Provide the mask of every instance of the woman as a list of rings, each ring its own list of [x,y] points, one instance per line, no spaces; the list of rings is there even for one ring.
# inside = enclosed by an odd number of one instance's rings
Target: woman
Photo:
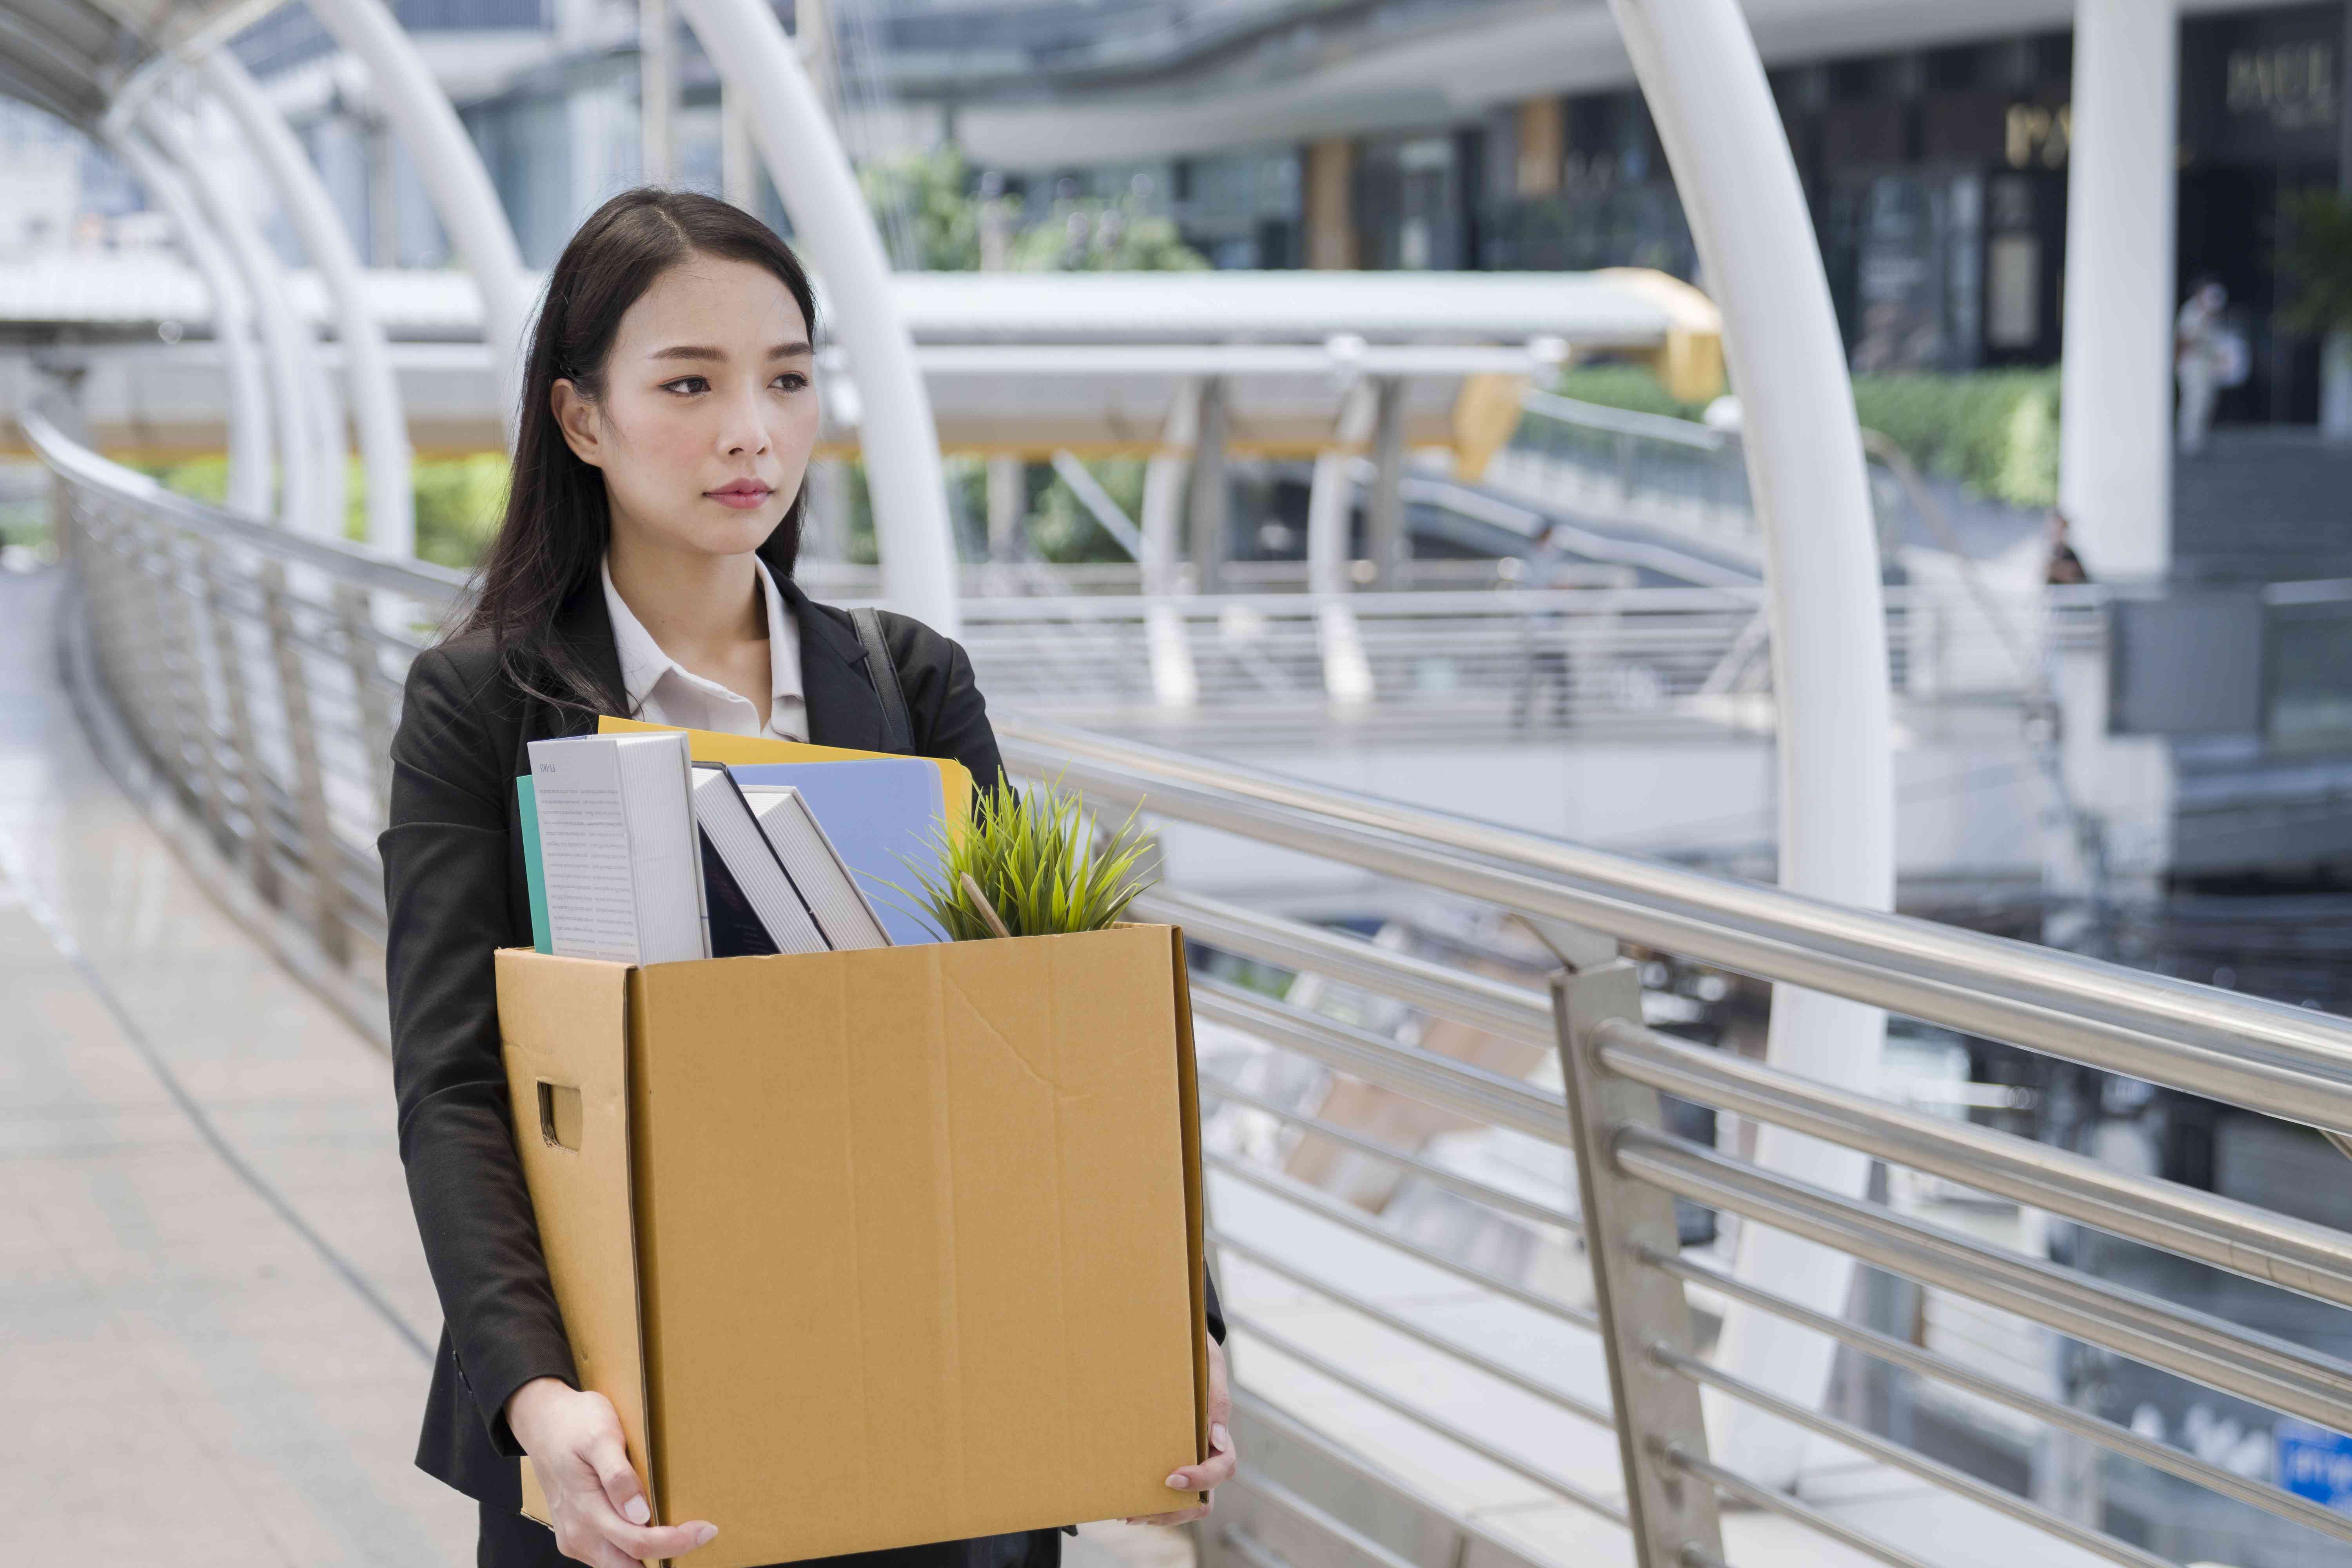
[[[389,920],[386,956],[402,1159],[445,1319],[417,1463],[479,1502],[482,1568],[550,1568],[564,1558],[611,1568],[690,1552],[725,1521],[683,1521],[655,1529],[610,1403],[580,1388],[515,1152],[497,1026],[492,952],[531,941],[513,788],[532,740],[593,731],[600,713],[855,748],[887,750],[881,691],[849,616],[809,600],[792,579],[803,513],[803,482],[821,418],[813,376],[814,300],[803,268],[775,235],[732,206],[701,195],[642,189],[615,197],[583,224],[551,272],[528,361],[508,509],[462,626],[413,664],[394,747],[390,825],[381,838]],[[882,620],[917,753],[958,757],[983,787],[1003,777],[999,753],[963,649],[903,616]],[[1060,1536],[1043,1530],[839,1559],[887,1568],[1052,1568]],[[1168,1478],[1173,1492],[1206,1491],[1233,1474],[1220,1319],[1211,1291],[1213,1457]],[[520,1517],[518,1458],[527,1453],[553,1512],[554,1533]],[[1156,1518],[1177,1523],[1206,1510],[1184,1507]]]

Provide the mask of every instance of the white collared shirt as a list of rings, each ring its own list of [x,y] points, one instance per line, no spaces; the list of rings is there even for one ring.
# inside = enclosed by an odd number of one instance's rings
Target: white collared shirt
[[[764,563],[753,557],[766,602],[772,680],[770,718],[763,730],[753,702],[721,684],[688,670],[665,652],[620,596],[610,574],[608,561],[599,565],[620,663],[625,690],[634,716],[649,722],[737,734],[807,741],[808,734],[796,620]]]

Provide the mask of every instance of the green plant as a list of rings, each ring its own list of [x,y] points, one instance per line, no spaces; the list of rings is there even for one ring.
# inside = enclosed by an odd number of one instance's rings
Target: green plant
[[[446,458],[418,458],[412,468],[416,551],[418,557],[463,571],[474,567],[502,521],[510,467],[503,452],[479,452]]]
[[[1955,374],[1913,373],[1859,375],[1853,380],[1858,422],[1894,439],[1922,469],[1961,483],[1972,491],[2024,508],[2053,505],[2057,494],[2059,380],[2055,370],[1990,370]]]
[[[910,230],[906,237],[918,254],[898,263],[922,270],[975,270],[981,266],[980,217],[982,199],[967,194],[971,173],[960,149],[950,144],[863,168],[858,177],[867,204],[887,228],[901,218]]]
[[[1118,921],[1131,901],[1157,882],[1140,870],[1149,844],[1133,811],[1118,831],[1103,838],[1086,812],[1082,796],[1055,782],[1018,794],[1003,783],[977,798],[971,820],[951,828],[942,821],[933,830],[936,864],[901,855],[919,885],[915,890],[891,884],[916,902],[915,912],[952,940],[1068,933],[1102,929]]]
[[[1603,363],[1571,366],[1561,372],[1552,390],[1560,395],[1609,407],[1696,420],[1703,411],[1702,405],[1685,404],[1672,396],[1647,368],[1637,364]]]
[[[2024,508],[2047,507],[2055,501],[2058,461],[2059,378],[2054,369],[1981,370],[1959,374],[1901,373],[1856,375],[1852,381],[1859,424],[1891,437],[1923,470],[1960,482],[1973,491]],[[1696,420],[1703,410],[1697,405],[1678,403],[1640,365],[1601,364],[1575,366],[1562,373],[1553,388],[1563,396],[1609,406]]]
[[[2279,257],[2281,269],[2292,280],[2293,293],[2282,318],[2291,330],[2316,337],[2352,328],[2352,196],[2330,190],[2309,190],[2287,197]]]
[[[1028,521],[1028,536],[1039,557],[1055,563],[1119,563],[1130,559],[1057,472],[1039,497]],[[1124,513],[1132,520],[1141,512],[1147,463],[1141,458],[1109,458],[1088,461],[1085,466]]]

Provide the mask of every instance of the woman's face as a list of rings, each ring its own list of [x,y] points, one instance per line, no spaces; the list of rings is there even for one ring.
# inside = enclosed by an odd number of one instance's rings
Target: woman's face
[[[666,271],[624,314],[607,361],[603,402],[592,405],[568,378],[556,381],[550,397],[571,449],[604,474],[616,542],[715,555],[749,553],[767,539],[800,490],[817,435],[821,414],[807,322],[791,292],[775,274],[752,263],[698,256]]]

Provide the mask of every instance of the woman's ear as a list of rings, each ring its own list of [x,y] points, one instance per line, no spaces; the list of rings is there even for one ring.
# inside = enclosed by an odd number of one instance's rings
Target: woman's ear
[[[550,388],[551,409],[568,447],[583,463],[601,468],[601,452],[596,405],[568,378],[557,378]]]

